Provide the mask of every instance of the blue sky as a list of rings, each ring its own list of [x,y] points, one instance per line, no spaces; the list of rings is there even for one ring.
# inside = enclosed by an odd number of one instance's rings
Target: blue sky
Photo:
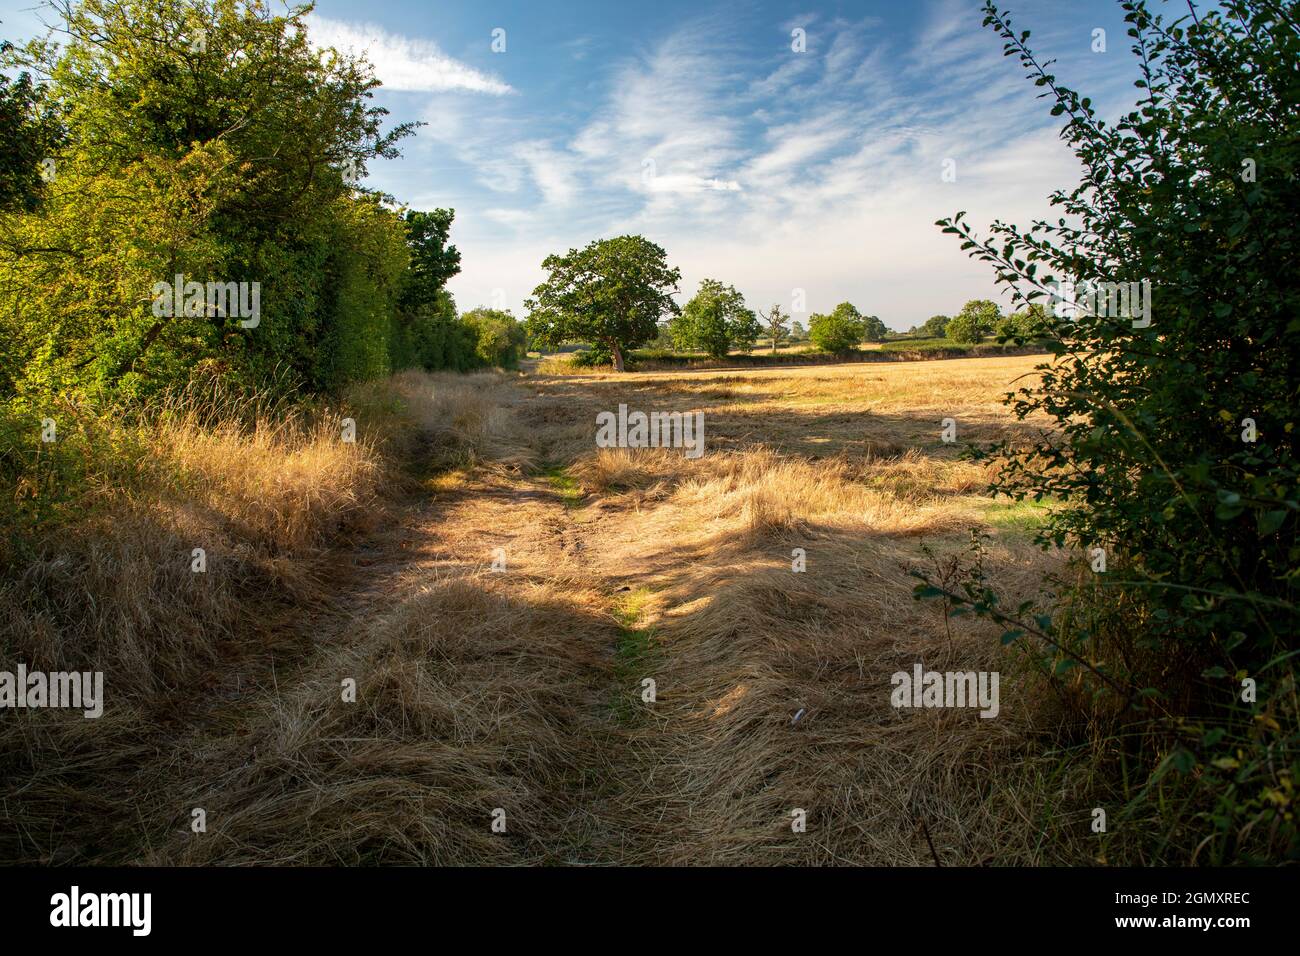
[[[992,31],[981,27],[980,0],[802,3],[623,2],[319,0],[311,29],[316,40],[367,52],[385,86],[377,97],[393,119],[428,123],[404,143],[402,159],[373,164],[368,182],[416,208],[455,207],[453,239],[462,252],[462,272],[450,285],[461,308],[496,304],[522,314],[522,302],[542,278],[541,259],[599,237],[638,232],[661,244],[683,274],[683,300],[706,276],[736,285],[754,308],[779,302],[789,311],[800,288],[809,314],[848,300],[900,330],[976,297],[998,297],[986,268],[968,259],[932,222],[964,208],[977,225],[999,218],[1024,224],[1049,212],[1048,193],[1078,181],[1078,166],[1057,137],[1059,124]],[[1132,102],[1135,72],[1118,3],[1107,0],[1016,0],[1011,6],[1037,53],[1059,60],[1054,72],[1113,116]],[[19,40],[35,31],[35,0],[0,0],[4,35]],[[1093,52],[1093,30],[1106,30],[1106,52]],[[942,179],[946,159],[955,162],[955,182]],[[805,52],[793,50],[795,29],[806,35]],[[495,30],[503,30],[504,50],[492,50]]]

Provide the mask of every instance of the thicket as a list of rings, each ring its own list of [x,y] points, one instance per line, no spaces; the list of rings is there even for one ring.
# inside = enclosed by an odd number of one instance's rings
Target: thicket
[[[54,445],[86,428],[89,419],[125,421],[174,393],[206,383],[215,391],[301,401],[339,396],[347,386],[411,367],[461,370],[516,361],[520,333],[460,317],[445,285],[459,269],[460,254],[449,239],[453,210],[414,211],[360,184],[373,161],[394,157],[415,124],[390,125],[372,99],[379,82],[365,59],[312,45],[304,5],[275,13],[265,4],[220,0],[82,0],[54,5],[60,21],[49,36],[0,51],[0,62],[15,73],[0,86],[0,475],[17,489],[18,509],[77,476],[63,473]]]
[[[1229,0],[1218,8],[1165,21],[1140,2],[1122,3],[1139,78],[1137,106],[1113,125],[1098,117],[1089,99],[1063,86],[1002,11],[988,3],[985,20],[1049,100],[1086,172],[1079,186],[1051,197],[1063,216],[1027,229],[995,222],[990,239],[975,236],[961,214],[939,223],[1025,302],[1052,302],[1066,283],[1123,283],[1134,292],[1127,299],[1083,300],[1073,316],[1046,310],[1053,358],[1040,366],[1041,381],[1006,396],[1018,418],[1054,423],[1041,441],[982,450],[1002,463],[995,492],[1054,504],[1038,538],[1043,546],[1070,549],[1078,568],[1043,610],[1004,607],[976,570],[958,588],[930,580],[917,593],[1004,623],[1004,640],[1035,648],[1085,730],[1124,802],[1105,836],[1151,860],[1274,861],[1300,858],[1294,790],[1300,766],[1295,663],[1300,633],[1300,461],[1296,448],[1300,382],[1300,284],[1296,284],[1300,203],[1300,30],[1294,2]],[[1149,283],[1149,309],[1138,294]]]

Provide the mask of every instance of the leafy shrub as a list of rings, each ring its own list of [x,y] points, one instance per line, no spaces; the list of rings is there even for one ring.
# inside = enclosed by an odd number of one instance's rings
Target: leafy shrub
[[[814,346],[823,351],[836,354],[852,351],[863,338],[864,332],[863,318],[858,310],[850,302],[839,303],[831,314],[812,314],[809,321],[809,337]]]
[[[976,344],[992,334],[1001,314],[997,304],[989,300],[971,300],[964,305],[961,311],[946,324],[944,333],[947,338],[958,344]]]
[[[1294,107],[1300,35],[1277,3],[1228,0],[1220,8],[1168,23],[1137,1],[1123,4],[1142,78],[1139,106],[1114,125],[1098,120],[1089,100],[1060,85],[991,2],[985,20],[1054,102],[1051,113],[1069,117],[1063,134],[1088,171],[1078,188],[1052,196],[1065,215],[1058,223],[1037,222],[1028,231],[995,223],[990,240],[975,237],[961,214],[940,222],[1024,301],[1049,300],[1059,281],[1150,282],[1150,308],[1084,308],[1072,321],[1051,315],[1053,361],[1040,366],[1041,383],[1007,396],[1019,418],[1044,415],[1056,423],[1056,438],[1036,445],[994,449],[1004,463],[996,488],[1018,499],[1057,501],[1041,531],[1040,543],[1108,557],[1107,571],[1068,582],[1056,612],[1033,618],[999,609],[996,595],[974,582],[960,598],[980,612],[1008,622],[1007,640],[1040,639],[1051,652],[1054,673],[1106,699],[1141,730],[1121,729],[1123,752],[1150,771],[1126,811],[1159,824],[1157,851],[1220,861],[1300,858],[1293,799],[1299,768],[1295,668],[1300,572],[1300,464],[1296,455],[1297,367],[1300,350],[1300,286],[1296,279],[1300,115]],[[1107,706],[1086,695],[1092,713]],[[1196,828],[1178,810],[1194,811]]]
[[[526,340],[525,330],[509,311],[481,308],[466,312],[461,318],[476,334],[475,356],[485,366],[505,368],[516,368],[523,353]]]

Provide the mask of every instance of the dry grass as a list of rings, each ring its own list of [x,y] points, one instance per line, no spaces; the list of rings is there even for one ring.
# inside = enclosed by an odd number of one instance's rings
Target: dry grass
[[[201,839],[186,831],[179,815],[171,839],[151,855],[159,863],[434,864],[552,862],[570,841],[563,835],[578,807],[571,798],[596,747],[591,742],[590,686],[599,682],[600,662],[589,653],[606,624],[597,617],[575,617],[567,600],[544,585],[506,586],[486,576],[449,578],[420,588],[382,620],[366,625],[363,641],[331,648],[289,693],[264,703],[242,737],[217,739],[201,761],[207,775],[177,805],[205,807],[212,823]],[[357,703],[342,702],[341,681],[350,677],[357,681]],[[489,826],[495,809],[505,811],[506,834],[494,834]]]
[[[173,724],[202,715],[236,687],[252,692],[268,678],[264,671],[308,653],[313,634],[303,610],[328,611],[337,599],[336,549],[353,546],[387,520],[400,484],[385,451],[419,449],[428,461],[465,461],[493,451],[500,438],[502,413],[490,396],[502,376],[404,376],[353,397],[361,420],[355,442],[343,441],[343,413],[251,409],[233,402],[216,408],[174,402],[143,424],[125,426],[99,444],[136,448],[132,482],[92,485],[84,491],[83,516],[48,530],[0,581],[0,671],[24,662],[29,669],[103,671],[107,716],[91,722],[62,711],[23,711],[6,716],[0,728],[0,764],[7,821],[0,839],[0,860],[128,859],[140,836],[129,818],[140,819],[133,795],[159,788],[159,766],[133,761],[134,754],[166,752],[177,745]],[[206,571],[192,571],[194,548],[205,550]]]
[[[471,468],[484,465],[517,473],[531,464],[531,451],[519,436],[509,407],[519,399],[508,376],[499,372],[482,371],[463,375],[444,374],[434,375],[408,370],[385,381],[360,388],[350,398],[364,411],[380,411],[396,400],[405,419],[420,423],[415,435],[419,464],[428,469]],[[413,452],[409,445],[402,452],[408,456]]]
[[[1046,858],[1033,819],[1045,813],[1038,778],[1056,771],[1052,759],[1040,756],[1053,713],[1039,704],[1043,690],[1019,679],[1015,661],[1000,652],[996,629],[953,621],[951,647],[938,609],[914,602],[908,568],[925,563],[916,545],[925,539],[940,551],[952,549],[970,526],[980,526],[978,500],[931,497],[911,501],[862,485],[844,463],[814,466],[757,451],[717,462],[715,474],[684,482],[658,508],[636,511],[605,557],[611,569],[622,569],[630,586],[650,591],[637,625],[653,635],[641,674],[656,679],[660,700],[643,712],[633,747],[647,766],[627,777],[638,783],[624,797],[626,818],[654,822],[654,834],[641,845],[644,863],[844,863],[929,865],[932,857],[918,827],[924,818],[944,864],[1079,859],[1086,827],[1058,832]],[[996,670],[1003,673],[1002,714],[992,721],[967,711],[899,712],[889,706],[890,676],[919,662],[933,670]],[[1031,595],[1049,564],[1021,539],[995,541],[988,555],[995,583],[1011,596]],[[808,811],[808,833],[790,831],[793,809]],[[791,570],[796,547],[806,553],[807,571]]]
[[[952,415],[979,438],[1015,432],[997,398],[1034,360],[1020,358],[841,369],[584,377],[579,388],[544,377],[534,385],[543,404],[530,410],[543,421],[567,415],[552,433],[558,446],[577,458],[568,471],[591,497],[586,526],[601,535],[591,557],[600,576],[641,595],[633,628],[645,644],[623,690],[637,716],[625,733],[629,754],[613,817],[638,831],[625,862],[933,865],[927,831],[943,864],[1076,862],[1088,859],[1087,770],[1051,754],[1058,713],[1042,688],[997,641],[998,629],[957,619],[945,626],[940,609],[914,601],[908,569],[928,564],[923,542],[942,555],[960,548],[971,528],[994,534],[986,559],[991,579],[1010,599],[1033,596],[1058,561],[1039,552],[1020,535],[989,527],[986,471],[938,441],[938,419]],[[704,410],[710,452],[694,462],[668,450],[590,449],[595,412],[621,403],[643,410]],[[897,711],[890,705],[891,675],[918,662],[934,670],[997,670],[1003,674],[1001,715],[984,721],[971,711]],[[645,676],[655,679],[659,700],[644,706],[636,691]],[[807,833],[791,831],[794,809],[807,811]],[[791,570],[795,548],[806,556],[806,572]]]
[[[932,863],[923,824],[944,863],[1035,863],[1086,860],[1086,770],[1052,755],[1055,710],[988,629],[913,601],[907,569],[960,548],[972,527],[991,531],[988,573],[1009,596],[1030,595],[1058,561],[1033,549],[1019,530],[995,527],[983,469],[938,440],[938,419],[953,415],[975,436],[1015,432],[996,398],[1033,360],[1020,358],[732,373],[556,376],[431,376],[409,373],[351,396],[362,440],[337,448],[328,424],[158,432],[156,452],[193,480],[117,503],[111,519],[79,528],[75,543],[47,542],[41,562],[6,584],[5,658],[53,668],[104,664],[109,701],[101,722],[44,711],[9,721],[0,737],[6,860],[183,863]],[[890,675],[921,660],[927,668],[1002,671],[1001,716],[983,721],[972,711],[897,711],[889,705]],[[594,448],[595,413],[623,402],[643,410],[705,411],[707,455]],[[188,567],[189,543],[201,532],[218,544],[200,595]],[[401,457],[420,480],[398,480],[388,463]],[[207,833],[189,831],[192,808],[207,810]],[[808,811],[808,833],[791,832],[792,809]],[[357,680],[357,703],[340,699],[343,679]],[[641,702],[643,679],[656,680],[657,702]],[[506,811],[506,833],[490,830],[494,808]],[[807,571],[791,570],[795,548],[806,553]],[[496,553],[508,557],[505,574],[488,568]],[[113,575],[114,560],[132,570],[126,583]]]
[[[193,410],[165,416],[136,430],[149,474],[131,488],[96,490],[86,519],[52,530],[35,545],[28,563],[0,585],[0,636],[7,661],[21,660],[44,669],[102,669],[120,693],[149,696],[183,685],[216,658],[220,643],[256,626],[255,604],[277,591],[306,602],[317,596],[310,560],[331,539],[372,526],[378,516],[382,464],[373,446],[365,440],[345,444],[337,414],[310,421],[298,415],[203,425]],[[206,572],[192,571],[195,548],[205,551]]]

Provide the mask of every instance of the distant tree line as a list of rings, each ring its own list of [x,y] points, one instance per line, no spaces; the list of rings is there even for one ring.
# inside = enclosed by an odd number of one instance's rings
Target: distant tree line
[[[648,344],[660,349],[702,353],[720,359],[732,352],[750,353],[765,333],[774,352],[782,341],[803,341],[805,328],[795,320],[786,328],[787,317],[778,304],[761,313],[750,308],[736,287],[711,278],[702,280],[695,295],[681,308],[674,299],[681,271],[669,265],[663,248],[639,235],[592,241],[587,247],[547,257],[542,263],[549,275],[526,302],[528,337],[537,347],[554,349],[571,342],[589,343],[584,364],[610,364],[622,372],[630,351]],[[890,332],[882,320],[844,302],[829,315],[811,315],[807,335],[814,346],[828,352],[844,352],[862,342],[882,342]]]
[[[989,337],[1001,342],[1011,341],[1018,343],[1046,340],[1052,333],[1052,324],[1042,303],[1029,303],[1019,312],[1003,315],[997,303],[986,299],[968,301],[956,316],[935,315],[919,326],[914,326],[907,334],[920,338],[946,338],[959,345],[976,344]]]

